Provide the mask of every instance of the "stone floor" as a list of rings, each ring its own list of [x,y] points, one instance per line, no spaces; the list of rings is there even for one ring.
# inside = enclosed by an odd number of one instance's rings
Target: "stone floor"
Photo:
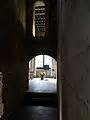
[[[29,80],[29,87],[28,92],[32,92],[41,93],[56,93],[57,91],[57,80],[56,79],[48,78],[44,78],[44,80],[42,80],[39,78],[35,78],[31,80]]]
[[[24,108],[19,112],[14,120],[57,120],[57,93],[56,95],[57,89],[57,80],[55,79],[46,78],[43,80],[42,80],[39,78],[33,78],[35,79],[29,80],[29,88],[24,97]]]
[[[40,106],[27,106],[23,108],[17,116],[15,120],[57,120],[57,109],[54,107],[52,107],[48,106],[50,107]]]

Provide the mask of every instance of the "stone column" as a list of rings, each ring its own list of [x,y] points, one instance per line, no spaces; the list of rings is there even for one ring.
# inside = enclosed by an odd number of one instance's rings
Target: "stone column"
[[[57,27],[58,32],[58,36],[57,49],[57,85],[58,99],[58,112],[59,110],[58,115],[58,120],[62,120],[63,119],[64,120],[62,114],[63,113],[62,110],[63,109],[62,106],[62,93],[63,95],[62,91],[62,87],[63,75],[64,77],[63,72],[63,50],[62,52],[63,44],[63,21],[64,7],[64,0],[57,0],[57,19],[58,29]]]

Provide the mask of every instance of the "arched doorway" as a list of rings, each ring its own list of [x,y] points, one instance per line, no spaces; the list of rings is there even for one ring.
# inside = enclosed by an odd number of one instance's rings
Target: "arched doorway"
[[[53,58],[47,55],[39,55],[33,58],[29,61],[29,75],[28,73],[29,77],[28,75],[29,83],[29,90],[30,92],[39,93],[57,93],[57,61]]]

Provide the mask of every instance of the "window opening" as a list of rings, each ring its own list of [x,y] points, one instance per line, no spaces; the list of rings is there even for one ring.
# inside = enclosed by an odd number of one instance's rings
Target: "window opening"
[[[35,2],[33,9],[33,36],[36,37],[44,37],[45,36],[46,26],[45,28],[46,24],[45,21],[46,23],[46,19],[44,18],[46,18],[45,9],[45,3],[41,1],[36,1],[38,2]]]

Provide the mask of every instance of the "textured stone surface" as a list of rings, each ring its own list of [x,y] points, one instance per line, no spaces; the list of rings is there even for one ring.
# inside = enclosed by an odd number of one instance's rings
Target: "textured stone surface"
[[[62,81],[62,87],[63,105],[63,120],[89,120],[90,118],[89,113],[90,115],[90,92],[89,94],[90,88],[90,47],[89,49],[90,43],[90,1],[82,0],[68,0],[64,2],[63,21],[62,25],[63,24],[64,24],[63,29],[63,34],[60,40],[62,40],[61,44],[58,45],[62,47],[61,51],[63,67],[64,69]]]
[[[2,89],[3,85],[2,82],[3,76],[1,72],[0,73],[0,118],[3,114],[3,109],[2,96]]]

